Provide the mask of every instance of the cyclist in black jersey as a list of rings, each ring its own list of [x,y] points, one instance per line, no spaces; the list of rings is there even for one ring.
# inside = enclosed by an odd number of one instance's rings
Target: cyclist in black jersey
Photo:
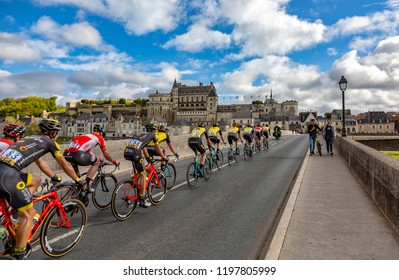
[[[155,132],[157,128],[154,124],[150,123],[145,125],[147,132],[143,133],[139,135],[134,135],[133,138],[125,149],[124,152],[124,158],[127,160],[132,161],[134,168],[139,174],[140,185],[139,206],[146,208],[150,206],[151,204],[145,200],[145,196],[146,174],[144,164],[143,154],[151,165],[151,159],[148,152],[146,148],[151,141],[155,142],[154,146],[159,155],[163,155],[162,150],[158,142]],[[167,163],[169,158],[162,156],[162,159]]]
[[[44,119],[39,123],[40,135],[34,135],[26,137],[14,143],[0,154],[0,193],[4,195],[11,207],[18,211],[20,219],[18,229],[16,235],[16,243],[14,249],[13,256],[17,259],[23,259],[27,253],[26,248],[27,242],[36,210],[33,208],[32,195],[36,190],[41,182],[40,176],[29,173],[21,172],[24,168],[35,162],[41,171],[49,177],[54,182],[58,182],[62,179],[54,173],[44,159],[40,158],[47,153],[51,153],[52,155],[67,175],[83,186],[84,182],[78,177],[71,166],[62,155],[59,145],[55,141],[61,128],[61,124],[56,120],[48,119]]]

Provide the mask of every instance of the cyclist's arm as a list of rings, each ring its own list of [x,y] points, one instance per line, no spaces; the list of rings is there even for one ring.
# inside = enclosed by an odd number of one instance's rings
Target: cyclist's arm
[[[173,146],[172,143],[167,143],[167,144],[169,148],[173,154],[176,154],[176,151]]]
[[[50,178],[52,178],[55,174],[51,169],[47,163],[46,161],[41,158],[40,158],[35,161],[35,162],[37,166],[38,166],[40,170]]]
[[[109,161],[112,162],[113,160],[111,156],[108,152],[109,151],[103,150],[102,153],[105,158]]]
[[[60,166],[63,170],[71,179],[75,180],[79,178],[72,167],[69,162],[67,162],[63,156],[59,156],[55,158],[55,159]]]
[[[167,159],[167,158],[164,154],[161,147],[158,143],[155,143],[155,146],[154,146],[159,155],[162,155],[162,158]]]

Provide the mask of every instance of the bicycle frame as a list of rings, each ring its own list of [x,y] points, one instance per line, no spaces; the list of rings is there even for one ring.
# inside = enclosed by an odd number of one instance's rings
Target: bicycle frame
[[[62,203],[59,199],[57,191],[52,191],[43,195],[37,196],[33,198],[33,204],[37,203],[37,202],[45,200],[49,200],[49,202],[45,204],[45,206],[37,221],[34,226],[33,226],[29,235],[28,242],[30,242],[40,227],[43,222],[47,217],[50,211],[55,207],[57,207],[61,214],[64,219],[59,219],[60,226],[65,226],[70,229],[70,224]],[[16,213],[16,210],[8,211],[8,204],[4,198],[0,198],[0,205],[3,210],[3,214],[5,215],[5,219],[3,222],[3,226],[7,229],[9,233],[9,237],[11,238],[13,245],[15,244],[16,230],[13,225],[11,219],[12,214]]]

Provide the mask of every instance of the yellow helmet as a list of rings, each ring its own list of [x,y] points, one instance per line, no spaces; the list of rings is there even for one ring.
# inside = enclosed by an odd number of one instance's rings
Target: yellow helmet
[[[204,129],[205,125],[203,122],[199,122],[197,126],[199,127],[203,127]]]
[[[162,125],[161,125],[159,126],[158,127],[158,131],[161,132],[166,132],[167,129]]]
[[[216,122],[214,122],[213,125],[213,127],[219,127],[219,124]]]

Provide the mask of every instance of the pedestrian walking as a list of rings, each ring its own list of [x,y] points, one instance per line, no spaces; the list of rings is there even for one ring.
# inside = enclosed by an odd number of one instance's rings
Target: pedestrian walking
[[[330,118],[329,120],[328,118],[327,123],[323,128],[322,135],[323,133],[323,138],[324,138],[326,142],[327,154],[330,154],[330,156],[333,156],[333,142],[336,137],[336,133],[335,128],[332,124],[332,122]]]
[[[312,156],[314,153],[315,144],[318,131],[322,131],[321,130],[317,123],[316,125],[315,119],[310,119],[311,123],[308,125],[309,143],[310,155]]]

